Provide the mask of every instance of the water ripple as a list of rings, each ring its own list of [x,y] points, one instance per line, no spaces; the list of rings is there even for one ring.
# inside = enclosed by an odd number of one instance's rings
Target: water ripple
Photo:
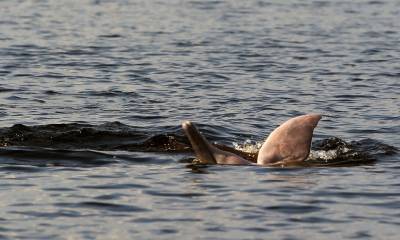
[[[76,208],[87,208],[91,209],[104,210],[114,212],[139,212],[148,211],[147,209],[133,206],[131,205],[118,204],[112,203],[93,201],[86,201],[88,202],[70,203],[57,203],[54,205],[59,207]]]
[[[0,159],[1,239],[61,239],[67,236],[72,239],[263,239],[267,238],[278,239],[398,239],[399,177],[399,80],[399,2],[395,0],[339,1],[267,1],[259,0],[149,1],[137,0],[115,1],[22,1],[2,0],[0,4]],[[307,166],[300,168],[280,168],[224,166],[200,166],[192,164],[193,155],[188,142],[181,131],[180,122],[185,119],[195,121],[203,133],[211,142],[254,152],[272,130],[290,117],[311,112],[322,113],[324,117],[315,131],[312,153]]]

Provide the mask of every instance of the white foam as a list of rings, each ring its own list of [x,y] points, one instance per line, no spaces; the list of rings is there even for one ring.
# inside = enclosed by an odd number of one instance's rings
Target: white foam
[[[311,150],[308,159],[311,160],[315,160],[319,159],[320,160],[325,160],[327,163],[330,159],[331,160],[338,158],[338,156],[342,155],[350,151],[350,149],[345,147],[344,148],[340,148],[331,150],[324,151],[326,150]]]
[[[258,142],[250,140],[246,140],[241,144],[234,142],[232,143],[235,149],[241,151],[249,153],[257,153],[261,147],[263,143],[262,142]]]

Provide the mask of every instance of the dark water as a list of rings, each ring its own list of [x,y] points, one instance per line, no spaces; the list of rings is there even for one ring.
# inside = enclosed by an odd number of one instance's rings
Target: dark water
[[[237,0],[213,1],[6,1],[0,1],[0,204],[0,239],[398,239],[400,223],[400,155],[397,150],[400,140],[400,23],[400,2],[393,0],[371,1],[241,1]],[[180,129],[180,120],[187,119],[196,121],[204,134],[212,141],[240,149],[253,149],[279,124],[291,117],[308,112],[322,113],[324,117],[315,131],[311,161],[351,161],[347,166],[295,168],[269,168],[254,166],[197,166],[189,164],[193,156]]]

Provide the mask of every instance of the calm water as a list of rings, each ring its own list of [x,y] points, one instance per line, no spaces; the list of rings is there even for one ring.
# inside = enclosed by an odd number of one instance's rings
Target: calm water
[[[371,239],[397,239],[400,232],[400,154],[395,150],[400,144],[400,2],[395,0],[367,1],[266,1],[262,0],[180,1],[127,0],[115,1],[98,0],[86,1],[20,1],[2,0],[0,4],[0,118],[0,239]],[[271,168],[253,166],[193,166],[188,163],[193,156],[180,129],[181,119],[193,120],[210,140],[230,146],[246,143],[254,146],[279,124],[293,116],[311,112],[322,113],[324,117],[315,131],[314,141],[337,137],[360,146],[378,161],[351,167]]]

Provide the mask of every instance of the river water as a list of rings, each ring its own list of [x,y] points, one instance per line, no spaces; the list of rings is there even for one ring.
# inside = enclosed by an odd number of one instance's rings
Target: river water
[[[398,239],[400,223],[400,155],[397,149],[400,142],[400,21],[400,2],[395,0],[361,1],[311,1],[221,0],[187,1],[123,0],[117,1],[95,0],[24,0],[18,1],[2,0],[0,7],[0,239]],[[180,127],[181,120],[193,120],[210,141],[241,149],[255,147],[279,124],[291,117],[312,112],[324,115],[315,131],[312,154],[327,154],[328,141],[344,142],[359,154],[373,160],[344,166],[289,168],[273,168],[254,166],[197,166],[190,163],[194,157]]]

